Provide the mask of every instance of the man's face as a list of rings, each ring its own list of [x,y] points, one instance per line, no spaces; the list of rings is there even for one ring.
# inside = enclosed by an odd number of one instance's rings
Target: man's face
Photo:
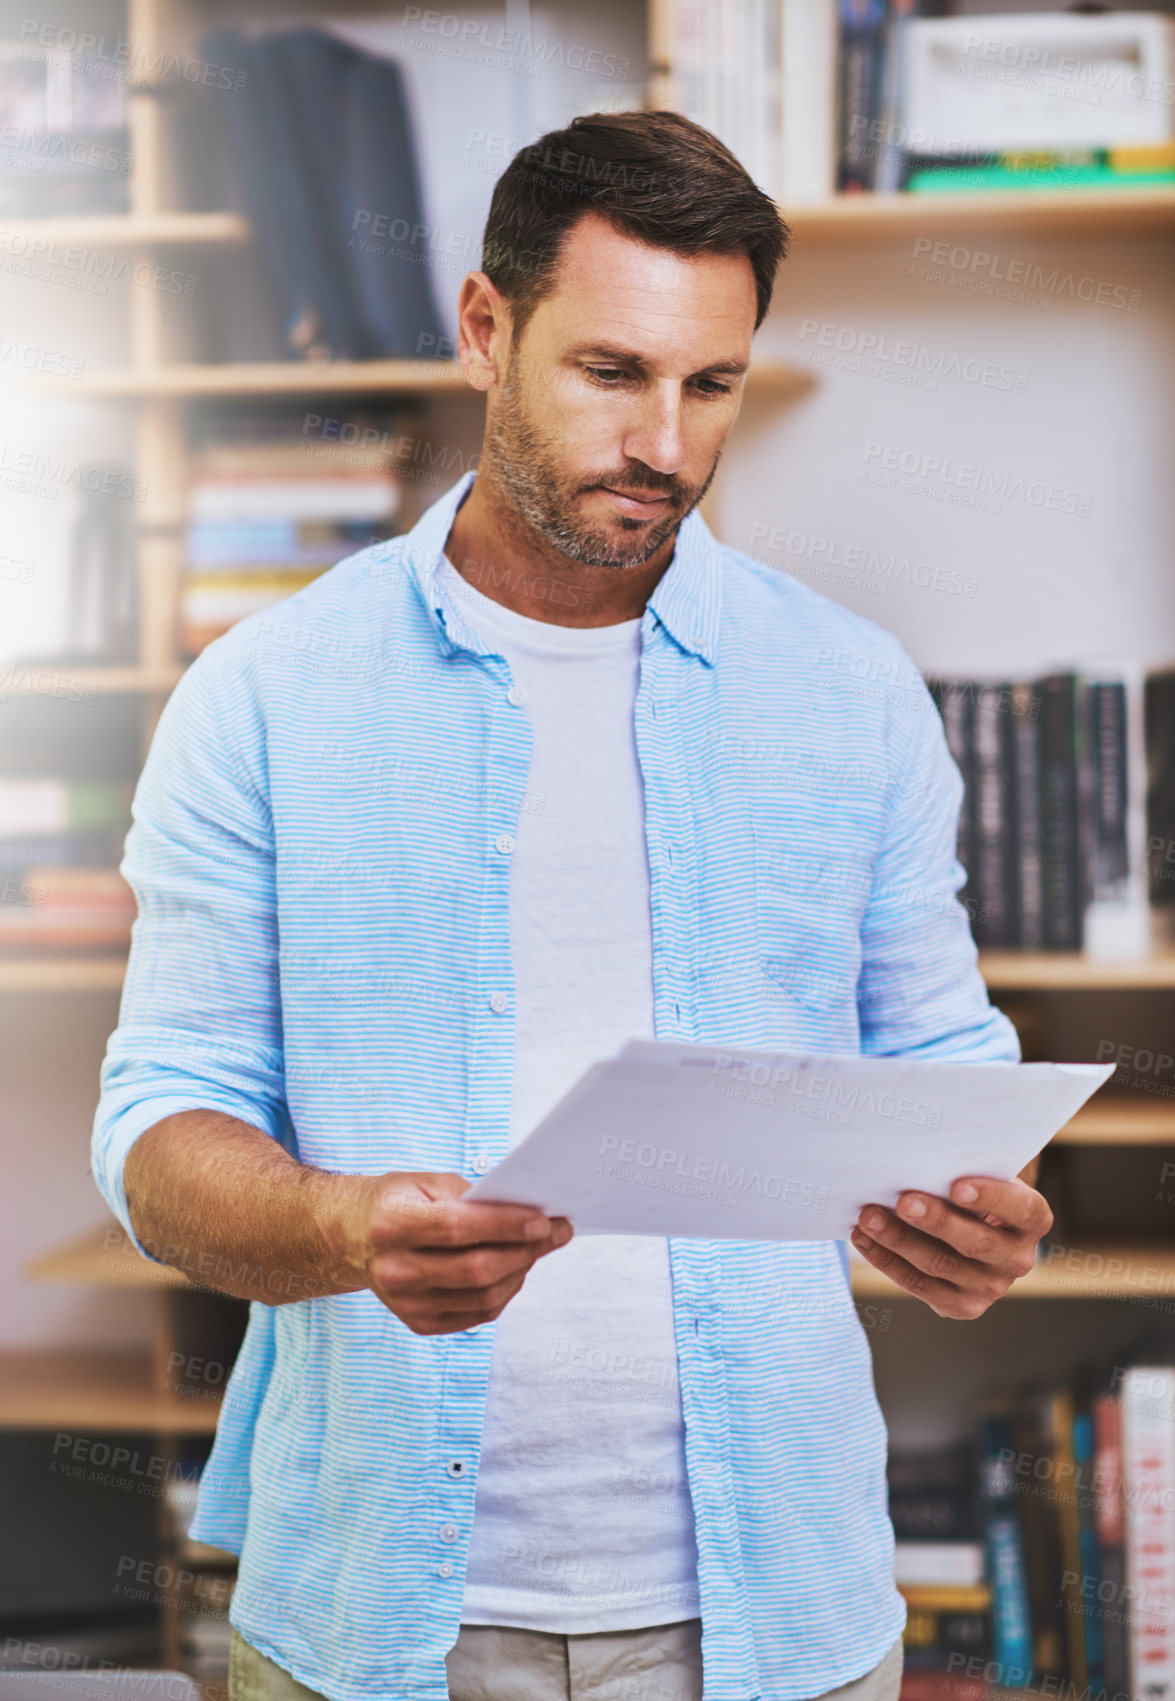
[[[746,255],[678,255],[625,237],[598,214],[582,216],[564,240],[554,289],[539,304],[511,348],[504,380],[491,392],[484,456],[526,520],[559,552],[585,565],[623,567],[648,562],[705,493],[739,405],[757,309],[754,276]]]

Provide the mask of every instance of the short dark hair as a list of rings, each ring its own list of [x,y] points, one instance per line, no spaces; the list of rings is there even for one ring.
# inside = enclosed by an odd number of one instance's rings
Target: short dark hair
[[[779,211],[726,146],[703,127],[672,111],[597,113],[576,118],[567,128],[550,132],[516,154],[496,184],[483,238],[482,269],[510,306],[516,330],[521,330],[542,297],[551,291],[564,237],[581,216],[592,211],[608,219],[617,230],[649,245],[688,255],[746,253],[752,267],[757,294],[756,330],[769,308],[776,271],[786,252],[790,232]]]

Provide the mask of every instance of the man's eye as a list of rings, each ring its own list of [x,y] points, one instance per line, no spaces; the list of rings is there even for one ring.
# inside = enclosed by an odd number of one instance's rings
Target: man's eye
[[[724,395],[730,393],[730,386],[711,379],[704,379],[697,380],[698,387],[705,395]]]
[[[609,384],[622,379],[626,376],[622,369],[611,367],[588,367],[588,372],[595,379],[603,383]]]

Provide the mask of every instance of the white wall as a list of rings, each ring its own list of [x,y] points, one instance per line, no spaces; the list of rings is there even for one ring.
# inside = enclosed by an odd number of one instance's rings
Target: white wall
[[[719,518],[724,539],[805,575],[809,582],[898,634],[923,669],[951,674],[1015,677],[1118,653],[1152,665],[1175,657],[1175,575],[1171,570],[1175,499],[1170,463],[1173,365],[1173,253],[1169,240],[1033,242],[1026,233],[984,234],[956,246],[999,257],[975,269],[957,253],[954,278],[1018,275],[1014,262],[1037,265],[1051,285],[1039,306],[991,298],[919,276],[913,237],[874,247],[805,251],[800,240],[782,270],[774,307],[757,340],[758,352],[810,363],[819,383],[814,394],[784,411],[757,404],[744,423],[723,487]],[[1042,502],[1004,498],[997,513],[863,481],[883,461],[870,444],[927,458],[984,469],[993,484],[1009,473]],[[954,368],[1016,386],[1010,389],[943,374],[926,390],[905,382],[921,357],[924,377]],[[1089,515],[1046,508],[1048,484],[1088,499]],[[1137,309],[1096,304],[1097,287],[1110,302],[1137,300]],[[853,370],[851,362],[870,358],[875,371]],[[894,582],[902,561],[910,561],[910,576]],[[774,528],[781,550],[765,555]],[[861,355],[863,339],[873,336],[873,355]]]

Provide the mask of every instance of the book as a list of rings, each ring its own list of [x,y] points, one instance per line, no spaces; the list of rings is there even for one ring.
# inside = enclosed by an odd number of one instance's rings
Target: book
[[[1036,689],[1041,699],[1040,738],[1041,839],[1043,876],[1043,927],[1045,948],[1057,950],[1079,950],[1082,944],[1084,903],[1079,768],[1083,751],[1080,739],[1079,688],[1075,675],[1054,673],[1038,682]]]
[[[898,1541],[895,1545],[895,1579],[899,1586],[976,1586],[984,1583],[985,1569],[983,1545],[978,1542],[908,1542]]]
[[[42,867],[27,869],[22,882],[24,902],[0,903],[0,949],[122,947],[129,942],[135,911],[134,894],[116,870],[105,868]]]
[[[1067,1593],[1066,1608],[1079,1615],[1084,1642],[1086,1681],[1095,1692],[1105,1687],[1105,1640],[1102,1615],[1101,1590],[1103,1575],[1098,1535],[1098,1515],[1096,1470],[1097,1462],[1093,1415],[1089,1410],[1074,1412],[1072,1431],[1072,1455],[1075,1468],[1075,1491],[1077,1506],[1078,1539],[1077,1543],[1079,1580]]]
[[[1017,1456],[1011,1406],[1000,1403],[980,1414],[974,1438],[982,1533],[985,1545],[987,1577],[991,1592],[991,1653],[1009,1686],[1013,1684],[1012,1674],[1021,1673],[1025,1682],[1033,1668],[1033,1629],[1029,1595],[1028,1562],[1015,1466]]]
[[[781,121],[780,200],[785,207],[823,202],[835,193],[837,165],[837,79],[838,13],[837,0],[780,0],[779,19],[781,62]]]
[[[1175,1502],[1175,1368],[1160,1366],[1136,1366],[1127,1370],[1121,1381],[1121,1435],[1124,1484],[1127,1581],[1132,1592],[1128,1642],[1133,1688],[1148,1701],[1172,1701],[1175,1696],[1175,1520],[1171,1509]]]
[[[202,477],[188,489],[188,514],[194,522],[256,520],[357,522],[362,520],[391,521],[399,502],[396,482],[388,476],[330,474],[310,477],[304,470],[301,477],[280,478],[211,476]]]
[[[319,576],[325,567],[251,571],[246,568],[225,571],[188,573],[181,583],[178,639],[181,653],[192,658],[242,619],[296,592]]]
[[[1054,1449],[1054,1409],[1051,1395],[1035,1392],[1018,1401],[1013,1422],[1014,1451],[1024,1470],[1020,1480],[1025,1556],[1032,1635],[1031,1669],[1035,1677],[1065,1677],[1068,1645],[1066,1613],[1059,1583],[1063,1574],[1060,1499],[1065,1490],[1059,1487],[1058,1463]]]
[[[1144,689],[1146,760],[1146,832],[1149,896],[1152,904],[1164,907],[1175,903],[1175,667],[1148,674]]]
[[[1015,804],[1010,687],[981,685],[975,690],[972,720],[973,846],[973,933],[978,945],[990,947],[1015,944],[1017,850],[1014,837]]]
[[[984,1660],[988,1654],[990,1635],[990,1591],[983,1585],[925,1588],[899,1585],[907,1606],[907,1620],[903,1635],[905,1669],[901,1694],[906,1695],[906,1679],[909,1674],[937,1671],[955,1673],[973,1659]]]
[[[1027,950],[1039,950],[1044,942],[1044,903],[1038,721],[1040,701],[1032,685],[1020,683],[1011,687],[1011,753],[1014,820],[1016,914],[1013,935],[1016,945]]]
[[[0,779],[0,838],[7,839],[17,836],[65,833],[77,829],[119,829],[129,825],[130,787],[117,784],[70,782],[47,778],[43,779]]]
[[[1124,1589],[1126,1582],[1121,1413],[1119,1395],[1105,1391],[1094,1400],[1093,1415],[1095,1530],[1101,1586],[1098,1591],[1103,1641],[1103,1668],[1101,1681],[1112,1695],[1127,1691],[1130,1684]]]
[[[1075,1439],[1075,1414],[1072,1396],[1065,1390],[1051,1395],[1049,1406],[1051,1429],[1051,1455],[1059,1548],[1061,1586],[1060,1601],[1064,1615],[1065,1667],[1068,1679],[1080,1690],[1085,1689],[1090,1681],[1082,1581],[1084,1576],[1081,1514],[1080,1510]]]
[[[880,114],[886,34],[886,0],[840,0],[840,24],[838,81],[838,151],[837,188],[842,192],[866,192],[873,188],[876,151],[870,137]]]
[[[244,570],[248,564],[280,563],[286,567],[328,565],[379,539],[384,529],[368,520],[338,520],[320,521],[278,517],[254,519],[231,518],[196,520],[187,529],[187,558],[190,565]]]

